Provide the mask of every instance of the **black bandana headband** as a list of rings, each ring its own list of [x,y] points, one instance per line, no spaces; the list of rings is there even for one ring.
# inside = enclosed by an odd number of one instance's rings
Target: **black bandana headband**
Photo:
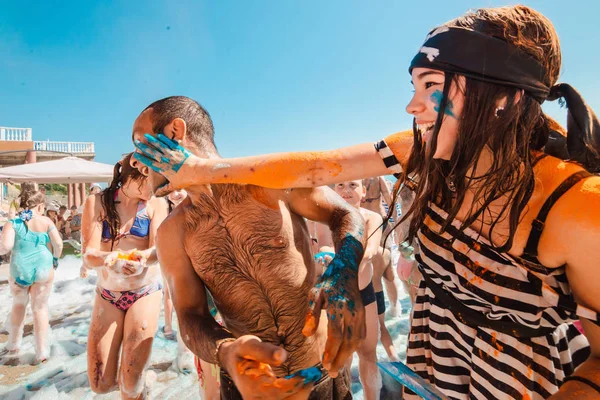
[[[541,103],[547,98],[550,88],[543,81],[545,70],[537,61],[516,47],[503,40],[471,30],[457,27],[447,27],[443,26],[437,28],[430,33],[417,54],[413,59],[410,66],[409,72],[418,67],[437,69],[462,75],[487,82],[520,88],[526,91]]]
[[[582,163],[589,171],[600,171],[600,124],[594,112],[586,103],[581,94],[569,85],[563,83],[550,88],[543,81],[545,73],[544,67],[536,60],[515,46],[499,38],[494,37],[465,28],[441,26],[431,31],[410,64],[409,73],[415,68],[429,68],[452,73],[487,82],[522,89],[540,103],[563,98],[569,111],[568,120],[568,135],[566,139],[559,134],[551,134],[551,139],[547,146],[547,153]]]

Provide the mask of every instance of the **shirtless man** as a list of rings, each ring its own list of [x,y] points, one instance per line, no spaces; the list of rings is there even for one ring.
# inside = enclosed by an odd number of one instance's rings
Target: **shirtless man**
[[[357,273],[365,242],[364,223],[359,213],[328,188],[318,189],[274,190],[247,185],[188,186],[188,199],[175,209],[160,227],[157,238],[159,260],[171,292],[183,339],[188,348],[203,360],[221,366],[221,399],[232,399],[313,399],[352,398],[347,370],[337,374],[365,336],[364,309],[359,293]],[[199,157],[219,158],[213,139],[213,126],[209,115],[198,103],[186,97],[171,97],[152,103],[134,122],[133,137],[139,147],[141,141],[154,142],[158,139],[172,146],[183,146]],[[332,229],[337,256],[315,286],[318,275],[310,248],[310,239],[303,217],[327,223]],[[225,325],[217,324],[207,308],[206,288],[211,293]],[[156,190],[169,182],[156,170],[149,175],[152,188]],[[320,316],[322,307],[327,310],[327,321]]]

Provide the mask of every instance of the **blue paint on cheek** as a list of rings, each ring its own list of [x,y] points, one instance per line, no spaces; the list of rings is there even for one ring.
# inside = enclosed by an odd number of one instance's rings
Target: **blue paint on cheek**
[[[435,111],[438,112],[440,111],[440,106],[443,98],[443,94],[440,90],[436,90],[430,97],[431,100],[436,104],[434,108]],[[444,114],[449,116],[451,117],[455,117],[455,116],[452,111],[453,109],[453,103],[452,101],[448,99]]]

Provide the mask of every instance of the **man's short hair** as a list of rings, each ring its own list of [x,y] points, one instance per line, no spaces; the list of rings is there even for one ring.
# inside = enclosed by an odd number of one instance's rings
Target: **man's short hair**
[[[67,206],[63,205],[61,205],[59,209],[60,210],[67,210]]]
[[[190,140],[201,149],[216,152],[216,146],[214,142],[214,130],[213,123],[209,114],[199,103],[185,96],[172,96],[156,101],[150,105],[145,109],[152,109],[153,132],[158,133],[163,132],[164,128],[176,118],[181,118],[186,122],[187,128],[187,134]]]

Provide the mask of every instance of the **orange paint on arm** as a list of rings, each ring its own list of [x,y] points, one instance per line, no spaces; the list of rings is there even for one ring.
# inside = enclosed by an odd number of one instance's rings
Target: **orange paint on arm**
[[[212,160],[208,161],[208,166],[212,166],[209,177],[203,177],[202,182],[221,183],[251,184],[276,189],[310,187],[316,187],[351,180],[361,179],[389,174],[389,170],[376,150],[373,142],[369,142],[329,151],[311,152],[291,152],[241,158]],[[400,161],[404,163],[412,146],[412,133],[407,131],[387,137],[388,144],[398,157]],[[206,173],[206,160],[198,165],[197,173]],[[193,167],[190,171],[197,170]]]
[[[338,175],[342,170],[340,162],[341,154],[337,151],[330,151],[326,152],[292,152],[253,157],[249,160],[241,159],[232,159],[230,164],[226,162],[222,162],[214,166],[215,177],[214,182],[225,183],[251,184],[271,188],[279,189],[295,187],[312,187],[327,184],[324,179],[331,179]]]

